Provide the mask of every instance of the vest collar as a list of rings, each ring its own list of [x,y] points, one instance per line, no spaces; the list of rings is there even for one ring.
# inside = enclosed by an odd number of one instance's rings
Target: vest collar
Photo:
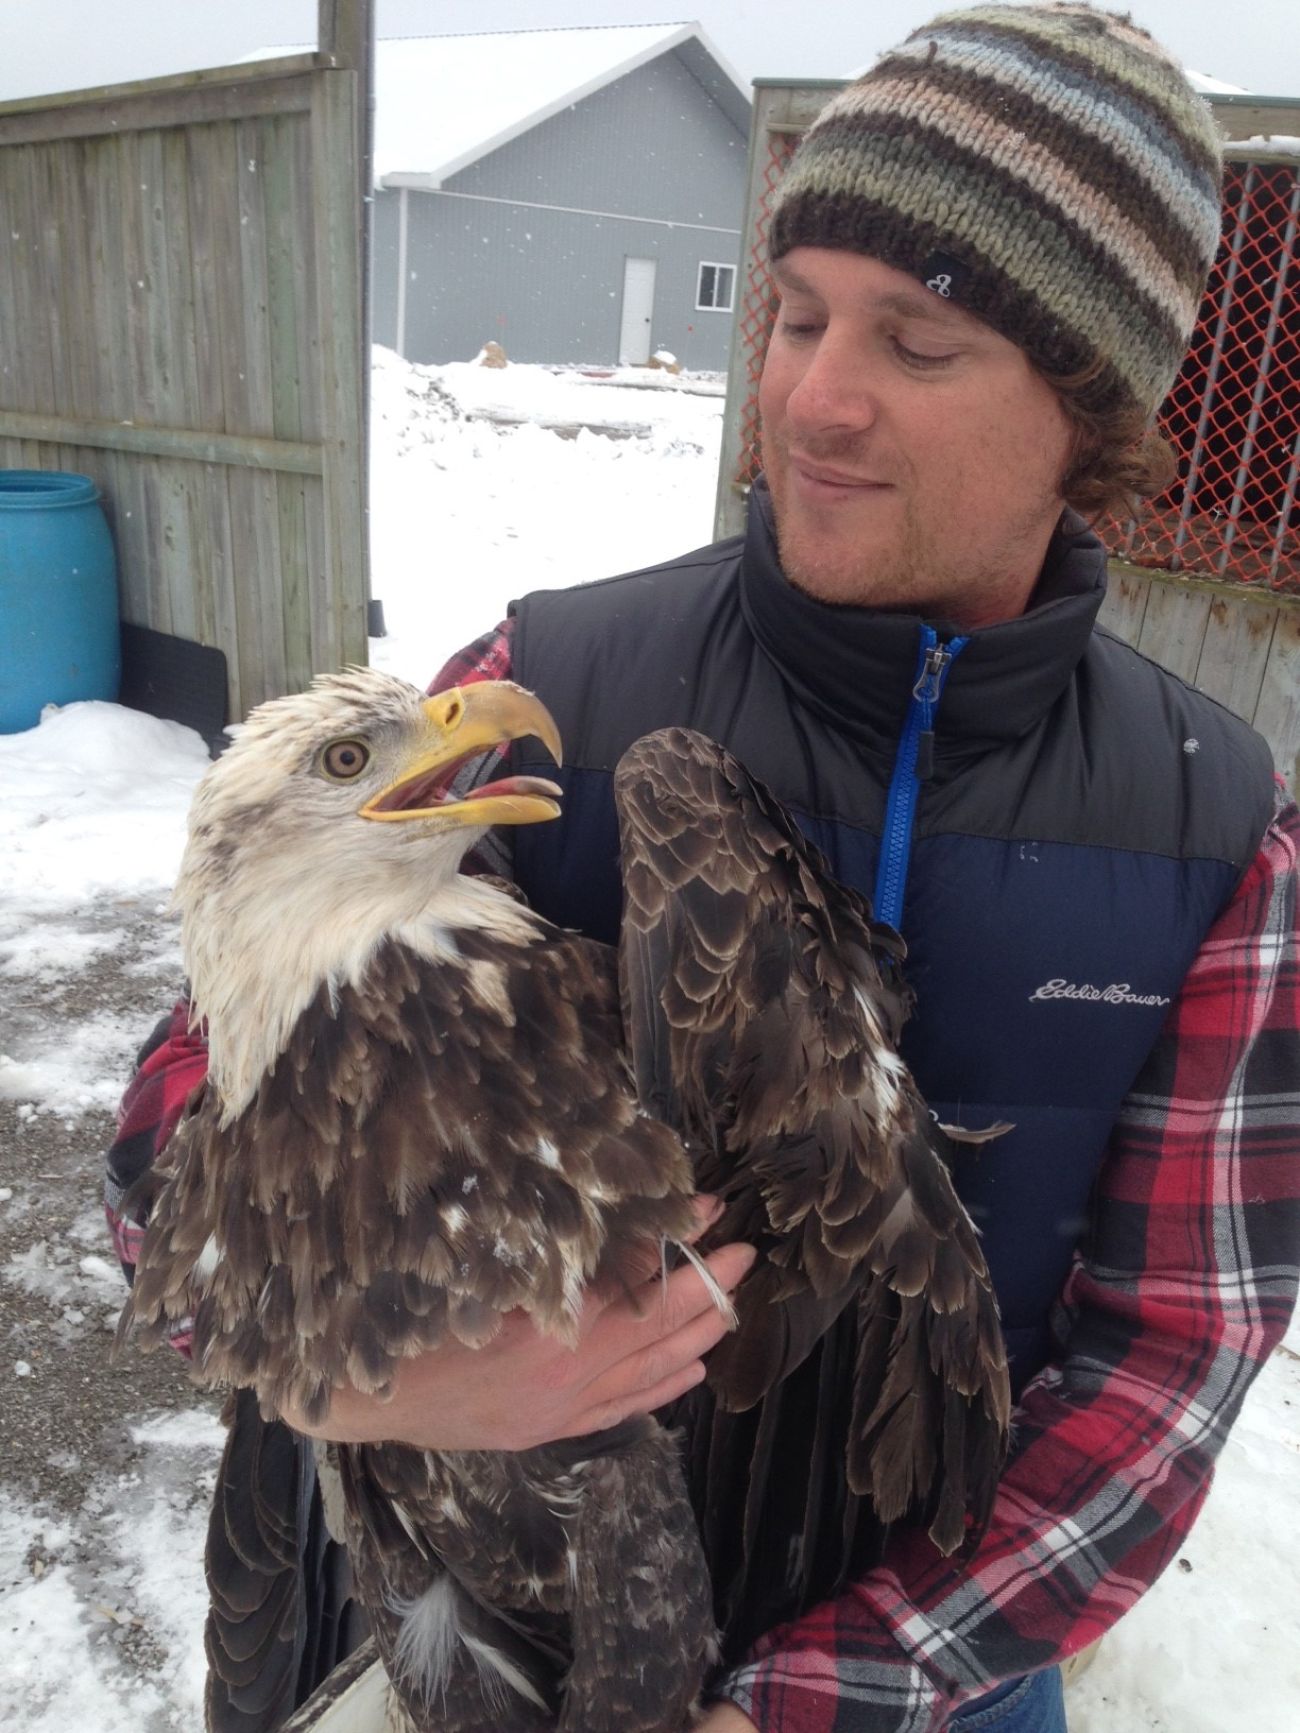
[[[799,698],[836,728],[855,737],[862,746],[893,752],[914,685],[922,617],[820,602],[792,586],[780,567],[768,489],[760,477],[752,492],[740,580],[741,608],[752,635]],[[1019,618],[971,632],[965,649],[954,659],[936,718],[936,752],[954,757],[1024,736],[1061,695],[1085,651],[1106,589],[1106,552],[1101,543],[1075,514],[1067,512],[1053,537],[1029,609]],[[957,634],[957,627],[935,620],[941,641]]]

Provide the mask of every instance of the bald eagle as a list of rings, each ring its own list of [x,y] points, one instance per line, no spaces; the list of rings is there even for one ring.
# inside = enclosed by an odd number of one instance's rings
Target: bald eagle
[[[481,1347],[515,1309],[570,1341],[587,1284],[624,1278],[648,1246],[685,1248],[700,1178],[727,1199],[719,1237],[745,1233],[766,1254],[738,1294],[739,1325],[710,1368],[718,1413],[761,1411],[837,1319],[853,1317],[857,1356],[840,1472],[883,1524],[915,1511],[945,1552],[986,1520],[1005,1442],[1010,1398],[995,1302],[976,1236],[952,1189],[936,1129],[895,1049],[908,998],[897,971],[902,944],[830,875],[775,801],[718,747],[683,729],[646,737],[616,773],[627,906],[621,955],[547,923],[502,889],[459,872],[465,852],[491,826],[549,821],[559,810],[556,784],[508,774],[458,797],[451,784],[481,754],[532,734],[560,759],[555,724],[535,697],[510,684],[478,684],[428,698],[390,675],[354,669],[258,709],[197,790],[176,898],[195,1014],[207,1020],[210,1069],[151,1181],[150,1220],[120,1333],[152,1346],[188,1321],[198,1377],[254,1391],[268,1423],[288,1404],[323,1422],[339,1385],[385,1395],[400,1361],[449,1339]],[[674,1733],[689,1720],[717,1646],[709,1575],[674,1436],[646,1417],[604,1439],[514,1453],[434,1453],[391,1444],[338,1447],[355,1581],[394,1689],[416,1729]],[[756,1465],[725,1454],[692,1483],[697,1505],[735,1494],[716,1480]],[[271,1639],[234,1645],[246,1673]]]

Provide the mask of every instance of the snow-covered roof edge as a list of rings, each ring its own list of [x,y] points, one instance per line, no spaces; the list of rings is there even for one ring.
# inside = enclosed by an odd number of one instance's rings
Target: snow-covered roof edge
[[[1244,87],[1224,82],[1190,67],[1184,67],[1185,74],[1194,89],[1204,94],[1251,94]]]
[[[725,81],[743,105],[744,121],[731,117],[745,131],[751,102],[749,89],[696,22],[688,22],[653,40],[579,84],[550,99],[464,151],[425,173],[395,172],[378,177],[380,186],[404,186],[435,190],[448,179],[561,112],[665,54],[698,45],[712,61]],[[688,52],[687,66],[702,84],[701,67],[691,65]],[[494,32],[499,35],[524,34],[512,32]]]

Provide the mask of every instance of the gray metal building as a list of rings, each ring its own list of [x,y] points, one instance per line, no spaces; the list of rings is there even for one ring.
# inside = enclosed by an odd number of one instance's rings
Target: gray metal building
[[[421,363],[471,359],[489,338],[501,343],[511,360],[543,363],[634,364],[665,348],[686,368],[725,370],[735,304],[750,117],[749,94],[693,24],[525,32],[380,42],[376,55],[376,185],[372,257],[373,339]]]

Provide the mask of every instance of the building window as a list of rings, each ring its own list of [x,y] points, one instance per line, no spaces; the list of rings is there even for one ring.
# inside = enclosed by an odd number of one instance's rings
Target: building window
[[[733,302],[735,267],[727,264],[708,262],[701,262],[699,266],[696,306],[696,310],[709,310],[732,311]]]

